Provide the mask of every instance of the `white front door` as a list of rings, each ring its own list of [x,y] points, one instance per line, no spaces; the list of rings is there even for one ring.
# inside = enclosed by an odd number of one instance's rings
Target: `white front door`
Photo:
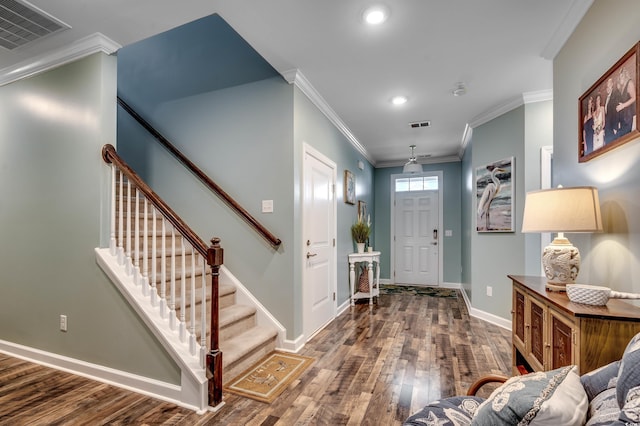
[[[394,248],[395,258],[395,284],[438,285],[439,245],[439,196],[438,191],[428,191],[410,192],[395,192],[395,244]]]
[[[335,299],[336,285],[336,254],[335,250],[336,220],[335,184],[336,180],[336,165],[328,159],[306,144],[304,148],[303,183],[303,234],[302,255],[304,264],[303,293],[303,325],[305,337],[308,339],[335,317],[337,309],[337,303]]]

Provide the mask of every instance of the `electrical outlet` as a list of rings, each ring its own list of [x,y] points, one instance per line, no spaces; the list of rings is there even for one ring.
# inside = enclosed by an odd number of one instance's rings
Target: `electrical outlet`
[[[67,316],[65,315],[60,315],[60,330],[64,332],[68,331],[67,330]]]
[[[491,286],[487,286],[486,288],[486,292],[487,296],[492,297],[492,288]]]

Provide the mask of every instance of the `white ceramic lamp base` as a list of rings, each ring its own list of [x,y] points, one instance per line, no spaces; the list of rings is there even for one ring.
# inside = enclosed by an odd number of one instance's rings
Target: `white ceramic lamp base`
[[[574,283],[579,272],[580,266],[580,255],[578,249],[571,244],[567,238],[557,237],[551,244],[544,248],[542,262],[547,282],[546,289],[554,291],[565,291],[566,285]]]

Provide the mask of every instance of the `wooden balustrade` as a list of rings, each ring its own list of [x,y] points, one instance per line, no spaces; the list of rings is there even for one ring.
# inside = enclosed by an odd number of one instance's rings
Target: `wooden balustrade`
[[[171,329],[177,331],[181,342],[188,344],[191,355],[198,356],[208,378],[209,404],[215,406],[222,402],[222,353],[219,347],[219,271],[224,259],[219,237],[212,239],[210,248],[119,156],[112,145],[104,145],[102,152],[103,160],[112,165],[112,206],[111,210],[110,251],[126,269],[145,296],[149,296],[150,304],[158,309],[163,318],[168,318]],[[206,284],[207,268],[210,268],[212,280],[211,295],[211,314],[209,325],[210,343],[207,351]],[[201,318],[200,341],[198,345],[196,325],[197,276],[201,276]],[[180,269],[176,264],[176,255],[180,256]],[[185,260],[190,255],[190,266]],[[158,214],[161,220],[158,230]],[[167,240],[170,250],[167,254]]]

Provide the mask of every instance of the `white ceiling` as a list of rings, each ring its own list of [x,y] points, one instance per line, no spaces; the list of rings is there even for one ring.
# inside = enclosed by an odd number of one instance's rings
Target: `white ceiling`
[[[377,0],[189,0],[94,0],[87,2],[72,0],[30,0],[32,4],[69,25],[71,29],[11,51],[0,48],[0,75],[95,33],[99,33],[124,46],[210,14],[218,13],[281,74],[297,69],[318,93],[365,151],[367,158],[376,166],[399,165],[406,161],[411,143],[417,145],[416,154],[432,156],[426,162],[457,158],[462,151],[467,125],[473,127],[496,112],[520,104],[528,97],[546,98],[552,88],[552,59],[594,0],[381,0],[391,11],[389,20],[379,27],[365,26],[361,21],[362,11]],[[395,94],[405,94],[410,100],[404,105],[395,108],[389,101]],[[458,81],[466,83],[467,95],[455,97],[450,93]],[[409,122],[431,120],[431,127],[411,129]]]

